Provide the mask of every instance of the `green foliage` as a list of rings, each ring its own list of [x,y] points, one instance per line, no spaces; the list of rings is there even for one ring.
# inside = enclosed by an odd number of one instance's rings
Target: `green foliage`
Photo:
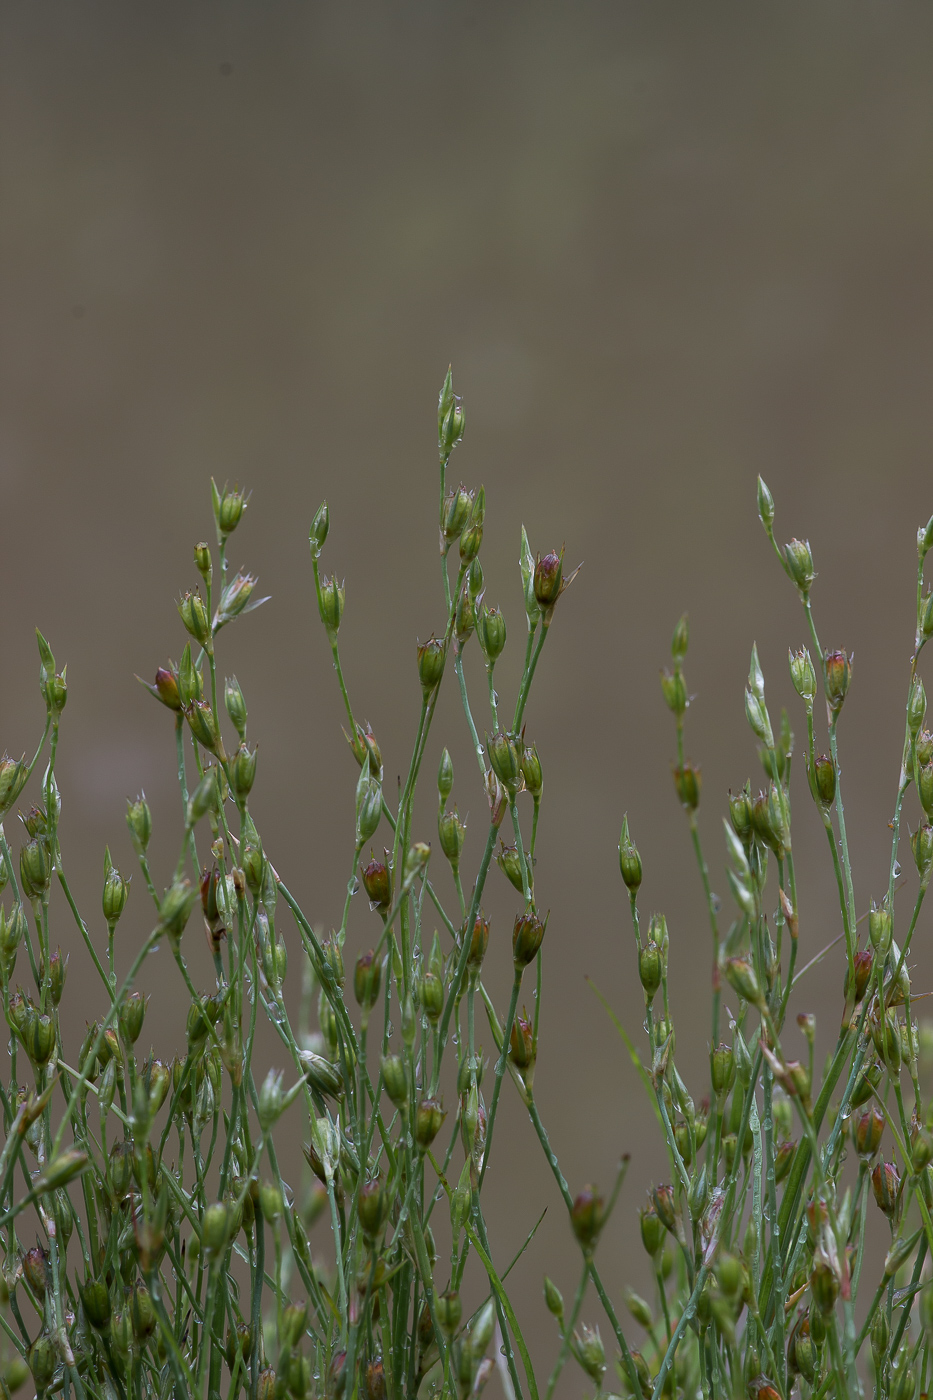
[[[644,1340],[631,1347],[597,1265],[600,1241],[623,1188],[627,1157],[607,1198],[591,1185],[572,1195],[540,1116],[534,1086],[547,921],[537,902],[536,845],[545,769],[523,726],[529,693],[562,596],[574,579],[555,550],[535,557],[522,529],[520,563],[526,622],[524,666],[511,712],[493,684],[507,629],[499,609],[487,606],[481,561],[486,492],[447,488],[447,469],[465,422],[448,373],[438,405],[439,502],[444,628],[411,654],[412,693],[421,700],[416,740],[397,803],[383,788],[383,756],[374,732],[356,720],[340,662],[345,586],[320,571],[331,520],[323,504],[308,532],[318,608],[344,702],[355,808],[342,922],[323,939],[279,873],[249,810],[259,763],[240,682],[218,673],[218,633],[260,604],[250,573],[227,578],[227,539],[242,523],[249,496],[211,484],[217,545],[194,548],[199,583],[177,602],[186,648],[146,686],[174,727],[181,821],[177,865],[159,874],[149,867],[152,814],[141,795],[125,814],[151,917],[126,978],[118,982],[113,951],[132,886],[106,850],[100,914],[82,918],[63,870],[56,762],[69,685],[46,639],[38,635],[46,726],[32,761],[0,760],[0,816],[6,816],[47,753],[17,860],[0,825],[0,985],[10,1037],[9,1078],[0,1086],[5,1138],[0,1154],[2,1393],[33,1381],[37,1393],[84,1397],[350,1397],[479,1396],[499,1357],[516,1400],[550,1399],[570,1359],[584,1388],[647,1397],[860,1395],[869,1354],[877,1396],[907,1400],[927,1384],[933,1299],[925,1272],[933,1247],[933,1119],[924,1097],[907,959],[933,866],[933,749],[917,662],[933,628],[923,577],[933,522],[918,533],[917,634],[910,668],[887,890],[859,917],[845,827],[837,732],[852,679],[851,657],[820,647],[810,603],[815,574],[808,543],[775,544],[772,495],[759,483],[759,517],[803,606],[812,649],[790,652],[791,679],[805,709],[805,785],[824,825],[839,898],[840,934],[797,971],[800,933],[792,831],[793,738],[786,714],[772,724],[758,652],[753,647],[744,710],[758,742],[765,787],[729,795],[725,830],[732,922],[713,896],[700,838],[701,770],[685,756],[687,617],[677,623],[661,689],[677,729],[673,779],[698,866],[714,952],[709,1080],[678,1064],[668,982],[675,975],[665,917],[641,921],[638,894],[649,881],[626,817],[618,850],[645,997],[646,1060],[607,1005],[651,1102],[671,1168],[641,1210],[641,1233],[656,1291],[653,1302],[627,1289],[624,1306]],[[559,1359],[541,1387],[507,1286],[511,1266],[488,1239],[482,1195],[498,1114],[507,1102],[531,1121],[563,1202],[581,1266],[570,1301],[546,1278],[542,1305],[557,1322]],[[437,850],[412,826],[415,795],[443,684],[457,683],[488,813],[478,862],[451,796],[457,785],[446,748],[438,772]],[[819,1084],[814,1071],[815,1018],[798,1017],[808,1054],[790,1059],[783,1040],[791,989],[837,942],[846,948],[841,1030]],[[136,1053],[149,1007],[141,989],[147,958],[160,942],[169,947],[188,1006],[185,1055],[169,1064]],[[55,949],[58,919],[69,918],[110,1007],[77,1048],[63,1045],[59,1018],[69,960]],[[516,896],[511,994],[503,1017],[482,979],[489,929],[482,898],[494,857]],[[913,784],[923,812],[911,842],[919,881],[905,933],[894,917],[902,807]],[[280,1171],[275,1135],[302,1125],[313,1184],[297,1198]],[[214,963],[214,986],[198,992],[184,956],[189,921],[199,902]],[[370,902],[374,944],[347,969],[343,956],[352,896],[360,887]],[[475,630],[488,681],[489,728],[475,720],[461,660]],[[887,1257],[874,1293],[862,1280],[873,1200],[890,1230]],[[288,1068],[260,1066],[255,1049],[258,1017],[267,1017]],[[304,985],[299,1027],[293,1026],[282,990],[290,961]],[[476,1012],[485,1013],[497,1053],[488,1075],[479,1049]],[[816,752],[818,674],[825,694],[829,753]],[[471,1313],[460,1297],[468,1267],[486,1295]],[[591,1288],[605,1328],[581,1321]],[[439,894],[441,877],[454,883],[453,913]],[[302,1030],[316,997],[318,1031]]]

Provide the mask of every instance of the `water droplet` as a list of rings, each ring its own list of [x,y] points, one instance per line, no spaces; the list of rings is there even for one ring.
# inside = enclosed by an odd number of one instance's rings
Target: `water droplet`
[[[901,869],[899,861],[895,860],[894,867],[894,875],[895,879],[898,878],[901,872]]]

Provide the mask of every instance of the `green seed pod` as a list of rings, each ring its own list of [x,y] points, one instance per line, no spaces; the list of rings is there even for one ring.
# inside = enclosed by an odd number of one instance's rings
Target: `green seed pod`
[[[204,1246],[208,1252],[216,1255],[224,1250],[231,1236],[231,1220],[228,1205],[224,1202],[215,1202],[208,1206],[203,1215],[201,1233]]]
[[[244,742],[239,746],[230,766],[231,784],[236,797],[241,803],[249,796],[255,781],[258,754],[257,748],[250,749]]]
[[[466,489],[461,482],[459,487],[451,490],[445,496],[441,505],[440,524],[443,537],[449,543],[458,538],[469,520],[474,500],[474,494]]]
[[[143,1284],[137,1283],[133,1289],[130,1305],[130,1316],[134,1337],[138,1343],[143,1344],[152,1336],[158,1324],[155,1309],[148,1290]]]
[[[856,1081],[850,1100],[850,1108],[855,1109],[860,1107],[869,1100],[882,1080],[883,1072],[880,1064],[874,1062],[866,1068],[862,1070]]]
[[[30,1346],[27,1353],[28,1364],[39,1396],[44,1394],[53,1378],[57,1362],[57,1354],[55,1346],[50,1336],[44,1331]]]
[[[435,974],[429,971],[418,980],[417,991],[419,1003],[432,1026],[436,1026],[443,1011],[444,999],[444,986],[442,980]]]
[[[837,780],[835,764],[831,756],[820,754],[814,760],[812,771],[812,787],[814,799],[822,806],[828,808],[835,800]]]
[[[523,747],[521,762],[521,767],[526,789],[535,800],[539,800],[543,789],[543,776],[540,762],[535,745]]]
[[[120,1005],[118,1016],[120,1035],[125,1045],[134,1045],[141,1034],[147,1008],[148,1000],[141,992],[131,992]]]
[[[415,1122],[415,1140],[422,1153],[428,1149],[440,1130],[447,1115],[439,1100],[431,1098],[424,1098],[418,1103]]]
[[[561,1292],[549,1277],[545,1275],[544,1284],[544,1295],[547,1309],[559,1322],[563,1327],[564,1315],[564,1302]]]
[[[663,1247],[665,1236],[665,1228],[653,1204],[651,1202],[640,1210],[640,1226],[642,1242],[647,1253],[653,1259],[657,1259]]]
[[[219,534],[224,537],[232,533],[236,528],[248,503],[248,496],[236,486],[230,491],[225,483],[222,492],[218,490],[212,478],[212,501],[217,529]]]
[[[152,824],[150,810],[142,794],[134,801],[127,800],[127,814],[126,818],[132,841],[137,854],[141,856],[145,855],[151,835]]]
[[[652,939],[639,952],[638,958],[639,976],[645,993],[646,1001],[649,1005],[662,984],[663,963],[662,954],[656,943]]]
[[[319,558],[329,531],[329,513],[326,500],[324,501],[315,514],[309,533],[309,541],[313,559]]]
[[[523,781],[521,769],[522,749],[516,736],[502,731],[497,731],[493,736],[487,736],[486,747],[492,769],[506,791],[513,796],[519,791]]]
[[[629,834],[628,818],[626,813],[623,822],[619,844],[620,869],[625,886],[631,895],[636,895],[642,881],[643,872],[640,855]]]
[[[802,597],[806,599],[815,576],[811,550],[808,542],[792,539],[784,548],[784,556],[790,576],[797,587]]]
[[[686,711],[688,700],[685,680],[680,670],[671,671],[663,668],[660,673],[661,686],[664,699],[669,708],[675,715],[680,716]]]
[[[522,863],[516,846],[506,844],[500,840],[500,849],[496,854],[496,861],[500,868],[512,885],[519,893],[523,893]],[[526,870],[531,866],[530,854],[526,852]]]
[[[443,640],[432,636],[426,643],[417,645],[417,660],[419,676],[425,701],[430,698],[442,679],[446,657],[446,650]]]
[[[111,1303],[108,1287],[103,1280],[88,1279],[80,1290],[81,1301],[88,1321],[95,1330],[102,1331],[108,1326],[111,1316]]]
[[[113,928],[121,916],[127,901],[129,889],[129,883],[112,863],[108,847],[105,852],[104,881],[102,896],[102,911],[109,928]],[[144,808],[147,815],[149,813],[144,801],[132,805]],[[148,843],[148,830],[145,836],[146,843]]]
[[[458,867],[466,832],[466,825],[461,820],[456,808],[452,811],[446,810],[438,817],[438,836],[442,852],[456,871]]]
[[[805,647],[796,652],[789,650],[789,663],[792,682],[799,696],[806,702],[812,702],[816,694],[817,686],[816,674],[809,653]]]
[[[387,1095],[395,1107],[404,1110],[408,1103],[409,1090],[408,1077],[401,1057],[394,1055],[383,1057],[381,1064],[382,1076]]]
[[[388,1193],[380,1178],[376,1177],[364,1183],[360,1191],[358,1212],[361,1227],[366,1238],[372,1242],[379,1236],[387,1219],[391,1203]]]
[[[29,775],[29,769],[24,756],[19,760],[13,760],[5,750],[0,761],[0,819],[10,809],[24,787]]]
[[[31,900],[40,899],[47,893],[51,880],[52,864],[48,848],[44,839],[32,838],[20,851],[20,878],[24,895]]]
[[[194,738],[209,752],[217,755],[220,751],[220,736],[210,704],[205,700],[194,700],[186,707],[184,714]]]
[[[187,591],[177,605],[180,616],[186,629],[198,644],[203,648],[210,639],[211,633],[210,620],[204,603],[198,591]]]
[[[446,1338],[450,1340],[455,1336],[462,1316],[462,1303],[458,1292],[452,1290],[435,1296],[435,1310],[439,1325]]]
[[[504,617],[499,608],[489,608],[483,603],[476,620],[477,635],[488,667],[493,667],[504,649],[506,642],[506,626]]]
[[[453,764],[446,746],[442,753],[438,774],[437,783],[440,800],[442,804],[446,802],[452,789],[454,778]]]

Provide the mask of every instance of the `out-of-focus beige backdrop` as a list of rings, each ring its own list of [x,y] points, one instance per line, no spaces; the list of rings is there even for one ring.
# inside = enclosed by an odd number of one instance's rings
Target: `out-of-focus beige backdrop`
[[[254,491],[231,558],[254,569],[273,601],[223,635],[220,668],[240,676],[261,748],[254,808],[273,860],[323,927],[340,921],[356,773],[340,735],[341,705],[313,599],[306,526],[325,495],[333,520],[324,563],[348,580],[342,648],[354,705],[377,729],[390,785],[407,764],[419,699],[413,645],[443,624],[436,545],[435,399],[450,360],[469,424],[452,472],[489,495],[483,566],[510,628],[499,690],[513,697],[525,629],[516,561],[521,522],[538,550],[561,544],[586,567],[559,607],[527,716],[545,771],[537,891],[550,910],[537,1092],[570,1185],[610,1184],[619,1152],[632,1152],[632,1170],[600,1253],[618,1305],[625,1280],[649,1291],[635,1209],[664,1161],[631,1065],[583,977],[592,975],[637,1036],[643,1013],[615,848],[626,809],[647,870],[641,905],[668,914],[679,1062],[698,1096],[705,1081],[710,940],[685,825],[672,793],[673,728],[656,679],[680,610],[690,609],[688,752],[704,765],[701,822],[716,889],[725,891],[720,823],[726,792],[757,772],[741,698],[751,642],[758,639],[773,715],[787,702],[799,733],[804,720],[787,675],[787,645],[804,641],[803,615],[755,520],[756,473],[774,489],[779,537],[810,536],[819,573],[813,600],[824,643],[855,650],[854,682],[841,725],[844,781],[860,912],[883,889],[912,633],[916,526],[933,512],[930,387],[933,364],[933,16],[921,5],[302,4],[36,3],[0,11],[2,361],[0,431],[0,747],[31,750],[41,724],[33,627],[40,625],[69,674],[60,766],[65,859],[96,934],[104,843],[131,870],[124,800],[144,787],[154,811],[157,877],[167,880],[179,837],[171,720],[135,683],[185,644],[173,599],[195,582],[191,546],[211,532],[208,477],[238,479]],[[491,1231],[506,1259],[548,1203],[548,1217],[516,1274],[520,1315],[546,1368],[556,1343],[539,1291],[545,1267],[571,1293],[577,1272],[565,1217],[536,1142],[508,1084],[489,1181]],[[839,931],[827,851],[799,772],[795,829],[805,957]],[[485,817],[454,695],[440,704],[417,834],[434,836],[431,780],[443,740],[455,755],[459,809],[471,815],[463,872],[472,878]],[[183,1036],[177,976],[162,952],[146,976],[155,996],[145,1035],[168,1058]],[[494,868],[487,903],[493,923],[487,982],[506,1001],[514,893]],[[824,1047],[839,1024],[841,963],[836,956],[800,989],[799,1008],[817,1012]],[[98,1006],[72,927],[56,908],[58,936],[74,956],[66,999],[74,1036]],[[119,935],[126,958],[148,926],[138,878]],[[348,952],[371,944],[375,925],[360,897],[353,906]],[[916,939],[916,989],[931,988],[927,919]],[[187,952],[206,987],[210,965],[193,919]],[[467,662],[483,714],[480,665]]]

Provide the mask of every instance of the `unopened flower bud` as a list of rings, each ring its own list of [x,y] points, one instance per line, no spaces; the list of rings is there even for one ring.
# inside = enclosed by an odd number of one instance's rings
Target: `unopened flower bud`
[[[235,530],[248,503],[248,497],[235,486],[233,490],[228,490],[226,483],[222,492],[218,492],[212,480],[212,490],[216,523],[219,531],[223,536],[227,536]]]
[[[364,844],[372,838],[379,825],[382,813],[382,788],[378,781],[367,774],[365,768],[361,773],[360,781],[356,791],[356,839],[357,849],[361,850]]]
[[[488,608],[484,603],[477,615],[476,628],[478,638],[488,666],[493,666],[504,649],[506,642],[506,626],[504,616],[498,608]]]
[[[512,795],[518,792],[523,781],[521,769],[522,749],[516,736],[498,730],[493,736],[487,736],[487,751],[493,771],[506,790]]]
[[[245,737],[248,716],[246,704],[241,687],[235,676],[225,679],[224,699],[227,712],[242,742]]]
[[[590,1252],[597,1241],[603,1222],[603,1201],[593,1186],[587,1186],[575,1198],[571,1212],[571,1223],[575,1236],[585,1251]]]
[[[455,870],[458,865],[465,838],[466,827],[459,817],[458,813],[455,808],[454,811],[445,810],[438,818],[438,832],[439,842],[443,853]]]
[[[428,700],[439,685],[443,675],[445,660],[445,648],[443,640],[432,636],[427,642],[417,646],[417,657],[419,677],[421,683],[424,699]]]
[[[860,1072],[850,1097],[850,1108],[856,1109],[869,1101],[882,1079],[882,1069],[880,1064],[874,1062]]]
[[[379,1235],[387,1218],[390,1204],[386,1190],[380,1178],[376,1177],[364,1183],[360,1190],[359,1205],[359,1219],[364,1234],[371,1242]]]
[[[476,498],[461,536],[459,536],[459,561],[463,564],[473,564],[482,547],[483,539],[483,523],[486,517],[486,488],[481,486],[476,493]]]
[[[108,1326],[111,1316],[111,1306],[109,1290],[105,1281],[88,1279],[83,1286],[79,1289],[83,1308],[88,1321],[95,1330],[102,1331]]]
[[[265,599],[254,602],[250,601],[257,581],[256,577],[240,570],[223,589],[214,622],[214,631],[218,630],[245,611],[252,610],[259,606]]]
[[[882,1162],[877,1163],[872,1171],[871,1176],[873,1190],[877,1204],[884,1214],[891,1218],[897,1214],[899,1203],[900,1175],[895,1164]]]
[[[329,531],[329,513],[327,504],[325,500],[314,516],[309,532],[309,543],[313,559],[319,558]]]
[[[784,548],[784,557],[791,577],[798,589],[802,598],[806,599],[815,576],[812,557],[809,542],[792,539]]]
[[[912,683],[908,699],[907,712],[907,722],[911,737],[915,742],[923,726],[926,707],[926,698],[922,680],[916,676]]]
[[[673,672],[664,668],[660,673],[662,692],[666,703],[671,711],[676,715],[682,715],[687,707],[688,701],[685,681],[682,673],[679,669]]]
[[[13,760],[5,750],[0,761],[0,818],[10,809],[24,787],[29,775],[29,771],[24,757],[19,760]]]
[[[620,871],[625,885],[631,895],[636,895],[642,881],[643,873],[641,857],[629,833],[627,813],[624,818],[619,843]]]
[[[870,949],[863,949],[856,953],[852,970],[846,969],[844,990],[847,998],[851,995],[853,1004],[857,1004],[862,1000],[869,985],[873,963],[873,957]]]
[[[480,912],[475,920],[471,938],[471,946],[468,958],[468,967],[475,971],[481,967],[485,956],[489,938],[489,921]]]
[[[695,811],[699,804],[701,785],[701,775],[699,767],[688,761],[683,766],[671,766],[677,795],[682,805],[689,811]]]
[[[606,1368],[605,1352],[598,1329],[584,1325],[580,1333],[575,1331],[571,1340],[571,1351],[583,1370],[594,1383],[598,1390],[602,1390],[602,1383]]]
[[[562,1324],[564,1316],[564,1302],[561,1292],[549,1277],[545,1275],[544,1284],[544,1294],[546,1306],[549,1312]]]
[[[546,930],[546,919],[543,923],[532,910],[516,917],[513,928],[513,959],[517,969],[523,969],[531,963],[539,951]]]
[[[474,494],[466,489],[461,482],[459,487],[451,490],[445,496],[441,506],[440,526],[444,539],[449,543],[458,538],[469,520],[474,499]]]
[[[20,851],[20,878],[24,894],[31,900],[42,898],[48,890],[51,880],[52,864],[48,848],[44,839],[33,837]]]
[[[859,1156],[867,1158],[874,1156],[879,1149],[885,1125],[884,1115],[873,1105],[854,1116],[852,1128],[853,1143]]]
[[[892,932],[892,924],[890,911],[886,908],[872,905],[869,912],[869,934],[871,943],[877,957],[883,961],[887,956],[890,949]]]
[[[559,554],[551,552],[542,557],[538,557],[534,568],[533,583],[535,598],[542,609],[552,607],[561,593],[563,548]]]
[[[48,1333],[44,1332],[28,1347],[27,1359],[38,1396],[44,1396],[53,1378],[58,1360],[56,1347]]]
[[[180,938],[185,928],[193,906],[198,897],[198,892],[186,877],[172,884],[165,892],[160,905],[160,924],[172,938]]]
[[[641,1236],[644,1248],[651,1258],[657,1258],[663,1246],[665,1237],[665,1228],[653,1203],[649,1202],[640,1212],[640,1224]]]
[[[175,713],[182,709],[182,701],[179,690],[177,669],[171,664],[168,668],[161,667],[156,670],[153,685],[140,681],[148,691],[164,705]]]
[[[836,791],[836,766],[831,756],[822,754],[815,757],[812,772],[812,784],[814,798],[824,807],[828,807],[834,802]]]
[[[816,1306],[823,1315],[827,1316],[833,1311],[839,1291],[839,1280],[834,1269],[826,1259],[818,1256],[816,1260],[810,1282],[811,1293]]]
[[[711,1055],[711,1080],[714,1093],[719,1097],[723,1097],[730,1092],[735,1080],[736,1073],[734,1052],[731,1046],[721,1044]]]
[[[775,1153],[775,1178],[776,1184],[780,1184],[788,1175],[793,1161],[797,1146],[796,1141],[786,1140],[780,1144]]]
[[[384,1056],[381,1063],[382,1077],[387,1095],[394,1106],[401,1109],[408,1104],[409,1090],[408,1078],[403,1061],[400,1056]]]
[[[523,1014],[516,1014],[511,1031],[509,1056],[513,1064],[520,1070],[525,1070],[533,1064],[535,1057],[535,1052],[532,1022]]]
[[[344,609],[345,599],[345,589],[343,585],[339,585],[335,576],[329,578],[325,575],[321,577],[318,601],[321,620],[330,636],[335,637],[339,629]]]
[[[185,709],[184,713],[190,729],[196,740],[208,751],[217,754],[220,750],[220,736],[210,704],[205,700],[195,700]]]
[[[650,1004],[661,985],[663,974],[663,960],[661,951],[653,940],[647,943],[639,952],[638,959],[639,975],[646,997],[646,1002]]]
[[[361,878],[366,893],[372,904],[383,910],[387,910],[390,906],[392,901],[391,888],[391,881],[387,865],[373,857],[367,866],[361,870]]]
[[[210,622],[204,602],[199,592],[187,591],[177,605],[179,613],[186,629],[199,645],[203,647],[210,640],[211,632]]]
[[[382,962],[372,951],[360,953],[357,959],[354,974],[354,989],[357,1002],[367,1012],[373,1009],[379,995],[381,982]]]
[[[743,957],[733,957],[725,960],[723,969],[727,980],[738,995],[760,1009],[764,1009],[764,999],[757,976],[750,962]]]
[[[134,1045],[139,1038],[142,1029],[147,1007],[147,999],[141,992],[131,992],[120,1005],[118,1016],[120,1035],[124,1043],[128,1046]]]
[[[258,753],[255,747],[251,750],[245,742],[240,744],[230,766],[231,783],[235,796],[242,802],[249,794],[252,789],[255,779]]]
[[[452,384],[452,375],[449,367],[438,401],[438,445],[440,461],[445,464],[453,449],[461,439],[464,431],[464,419],[459,397],[454,394]]]
[[[44,1298],[51,1281],[51,1273],[49,1263],[49,1256],[42,1246],[38,1244],[24,1254],[22,1264],[24,1277],[32,1293],[40,1300]]]
[[[928,882],[933,864],[933,827],[925,823],[910,837],[912,851],[917,869],[924,887]]]
[[[837,715],[843,705],[851,679],[852,660],[844,651],[837,650],[826,653],[824,663],[827,700],[830,710]]]
[[[140,856],[145,854],[151,835],[151,813],[143,794],[134,801],[127,800],[127,822],[134,848]]]
[[[449,752],[445,746],[442,754],[438,772],[437,785],[440,798],[442,804],[446,802],[452,789],[454,778],[453,764]]]
[[[789,663],[792,682],[796,691],[801,698],[808,702],[812,701],[816,695],[817,683],[816,673],[807,649],[803,648],[797,651],[789,650]]]
[[[415,1121],[415,1140],[422,1153],[428,1149],[440,1130],[447,1115],[439,1100],[432,1098],[424,1098],[417,1105]]]

